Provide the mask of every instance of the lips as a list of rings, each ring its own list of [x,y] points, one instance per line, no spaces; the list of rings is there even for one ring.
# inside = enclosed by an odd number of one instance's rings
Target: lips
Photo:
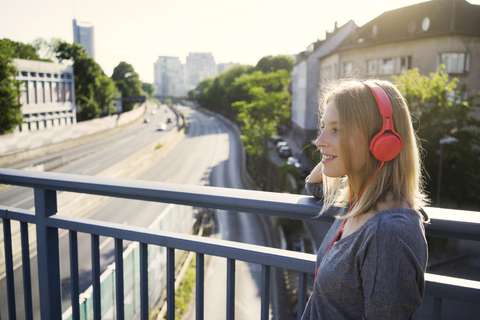
[[[322,161],[323,163],[331,161],[335,159],[336,158],[338,157],[330,155],[322,154]]]

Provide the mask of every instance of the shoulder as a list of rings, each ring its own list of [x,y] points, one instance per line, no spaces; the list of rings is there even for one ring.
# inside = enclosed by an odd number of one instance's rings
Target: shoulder
[[[423,222],[421,213],[415,210],[407,208],[395,208],[397,209],[392,209],[378,212],[375,216],[377,217],[377,225],[378,231],[384,230],[384,232],[389,233],[394,233],[407,231],[411,229],[423,229]]]
[[[411,248],[414,247],[424,248],[426,241],[422,215],[417,211],[406,208],[400,208],[398,209],[394,209],[382,211],[376,214],[377,222],[375,228],[375,237],[378,243],[382,243],[386,247],[402,247],[406,246]]]

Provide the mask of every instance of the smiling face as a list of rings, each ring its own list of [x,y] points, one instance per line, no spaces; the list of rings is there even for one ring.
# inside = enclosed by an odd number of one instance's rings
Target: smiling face
[[[316,146],[321,149],[323,169],[325,176],[332,178],[337,178],[347,175],[344,156],[342,152],[340,135],[342,130],[338,112],[334,99],[331,99],[326,106],[320,123],[321,130],[320,134],[315,142]],[[346,144],[350,149],[349,155],[350,153],[352,156],[352,164],[355,169],[360,169],[366,161],[366,153],[358,149],[359,143],[355,137],[360,135],[351,135]]]

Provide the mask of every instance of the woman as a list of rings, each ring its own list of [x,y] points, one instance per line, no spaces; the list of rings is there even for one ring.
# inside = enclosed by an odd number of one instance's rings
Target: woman
[[[320,134],[315,142],[322,155],[322,159],[306,180],[306,188],[313,196],[324,200],[324,205],[320,215],[331,206],[340,207],[335,221],[318,250],[317,267],[313,290],[302,319],[410,319],[415,311],[420,307],[424,291],[424,276],[427,260],[427,247],[423,224],[429,220],[422,208],[427,202],[422,190],[421,165],[417,141],[412,125],[408,108],[401,94],[391,83],[384,81],[361,82],[353,80],[344,80],[330,86],[324,94],[320,106]]]

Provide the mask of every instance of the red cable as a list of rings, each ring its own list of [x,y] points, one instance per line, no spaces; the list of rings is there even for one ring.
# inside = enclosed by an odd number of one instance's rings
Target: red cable
[[[382,161],[381,165],[374,175],[373,176],[360,193],[352,207],[351,203],[352,201],[352,196],[350,184],[350,180],[349,183],[350,199],[350,203],[348,213],[350,213],[352,209],[353,209],[363,193],[368,185],[372,182],[375,177],[383,166],[384,165],[384,161]],[[345,219],[340,228],[337,234],[326,251],[324,255],[325,256],[337,239],[338,238],[346,223],[347,219]],[[318,271],[318,267],[315,273],[315,278],[316,276]]]

